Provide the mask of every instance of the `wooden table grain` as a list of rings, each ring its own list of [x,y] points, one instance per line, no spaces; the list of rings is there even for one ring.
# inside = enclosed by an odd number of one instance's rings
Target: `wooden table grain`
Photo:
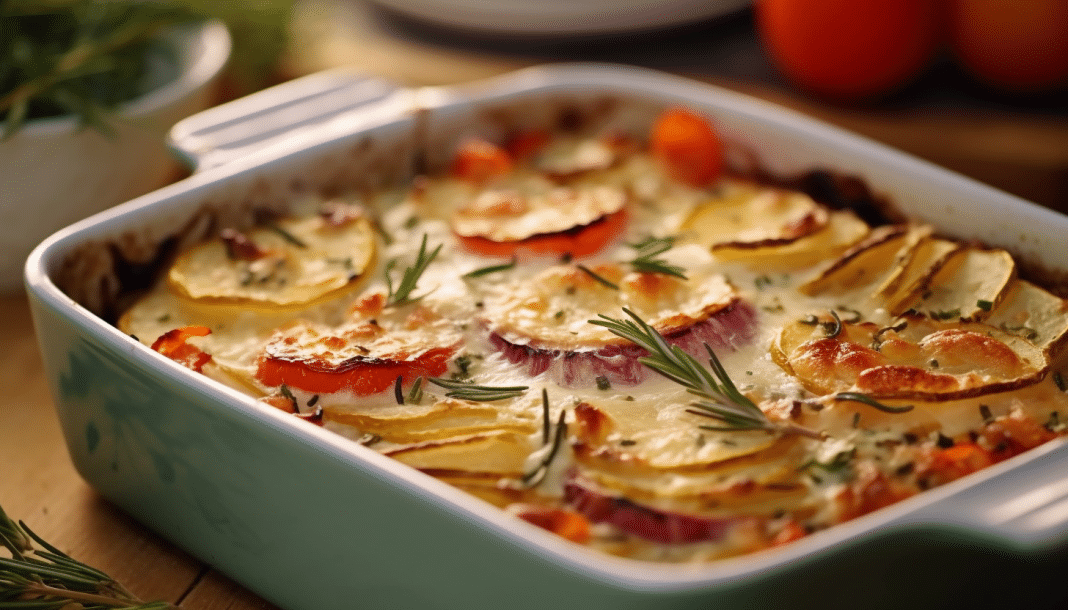
[[[615,47],[600,40],[564,46],[534,41],[520,44],[457,36],[412,24],[350,0],[304,0],[298,7],[295,43],[282,68],[287,77],[336,66],[349,66],[408,85],[447,84],[491,76],[546,61],[589,59],[646,65],[724,85],[828,120],[1055,208],[1068,209],[1068,113],[1046,107],[1006,110],[1000,106],[929,95],[916,104],[900,100],[886,107],[842,109],[825,104],[784,87],[765,66],[752,66],[760,59],[742,16],[730,22]],[[83,482],[69,460],[49,394],[24,295],[0,296],[0,501],[5,510],[71,555],[112,575],[144,600],[165,600],[188,610],[271,609],[270,604],[149,531],[104,500]],[[716,41],[733,37],[732,47]]]

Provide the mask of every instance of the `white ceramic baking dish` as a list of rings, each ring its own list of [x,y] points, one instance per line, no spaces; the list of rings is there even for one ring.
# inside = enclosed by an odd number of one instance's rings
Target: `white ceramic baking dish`
[[[1062,439],[906,501],[777,549],[703,565],[661,565],[609,557],[575,546],[408,467],[199,376],[146,348],[108,323],[123,292],[136,287],[158,254],[205,233],[221,217],[240,215],[255,206],[283,204],[293,190],[385,184],[440,165],[458,138],[474,133],[491,136],[515,125],[547,124],[565,111],[621,124],[644,125],[666,104],[686,104],[714,116],[729,139],[751,149],[769,171],[784,175],[820,167],[857,176],[908,214],[933,223],[953,235],[1006,247],[1051,276],[1068,271],[1068,218],[805,117],[722,89],[650,71],[599,64],[537,67],[490,81],[455,87],[405,90],[333,73],[215,110],[176,129],[175,139],[193,159],[212,151],[214,158],[192,177],[67,228],[42,243],[27,260],[26,283],[46,367],[72,460],[91,486],[148,526],[283,608],[544,608],[881,607],[1011,601],[1014,605],[1056,603],[1068,596],[1057,580],[1068,560],[1068,447]]]

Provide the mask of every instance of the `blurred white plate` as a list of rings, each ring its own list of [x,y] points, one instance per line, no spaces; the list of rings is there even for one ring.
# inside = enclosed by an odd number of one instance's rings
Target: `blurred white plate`
[[[527,34],[552,34],[567,35],[617,33],[666,28],[729,14],[750,5],[750,0],[477,0],[371,0],[376,4],[409,17],[447,27],[496,33]]]

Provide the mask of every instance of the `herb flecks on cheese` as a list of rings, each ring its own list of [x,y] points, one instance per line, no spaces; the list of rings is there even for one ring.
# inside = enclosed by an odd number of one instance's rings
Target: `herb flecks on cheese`
[[[1068,335],[1068,302],[1019,276],[1010,253],[952,239],[921,223],[870,227],[849,210],[831,209],[800,193],[719,175],[712,126],[693,142],[682,127],[705,118],[675,111],[645,149],[646,134],[518,132],[499,142],[468,142],[442,175],[422,176],[397,190],[329,200],[304,197],[288,214],[254,226],[232,227],[180,254],[164,280],[123,314],[118,326],[171,358],[193,355],[203,374],[440,479],[573,541],[614,554],[654,561],[706,561],[781,544],[876,510],[1064,435],[1068,408],[1063,357]],[[711,184],[682,183],[672,176],[712,176]],[[356,201],[393,202],[364,207]]]

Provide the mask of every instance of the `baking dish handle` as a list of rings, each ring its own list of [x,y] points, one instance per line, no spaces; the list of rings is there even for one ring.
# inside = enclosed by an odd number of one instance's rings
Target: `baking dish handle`
[[[346,70],[329,70],[298,78],[209,109],[179,121],[170,129],[168,144],[179,158],[193,171],[201,171],[229,163],[283,141],[341,116],[384,100],[400,89],[395,83]]]
[[[1026,549],[1044,549],[1068,543],[1068,440],[1058,439],[1032,451],[1035,455],[1029,453],[994,467],[989,479],[979,484],[965,487],[960,492],[944,496],[910,517],[926,522],[950,523],[997,538],[1008,540]],[[1027,464],[1013,463],[1018,460],[1028,460]]]

